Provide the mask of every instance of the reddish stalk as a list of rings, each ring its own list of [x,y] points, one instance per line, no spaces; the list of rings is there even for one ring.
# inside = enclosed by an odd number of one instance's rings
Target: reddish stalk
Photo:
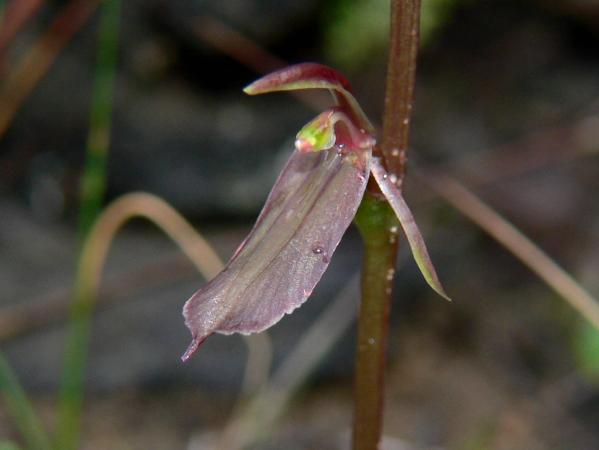
[[[396,261],[397,247],[394,231],[395,218],[387,204],[375,195],[367,192],[356,218],[356,222],[363,236],[365,249],[362,272],[362,298],[358,326],[358,342],[356,358],[356,370],[354,406],[353,441],[353,450],[375,450],[379,448],[382,432],[384,396],[384,374],[386,366],[387,341],[392,284]],[[391,27],[382,140],[378,150],[382,153],[387,171],[397,177],[397,185],[401,186],[405,172],[406,155],[409,141],[409,129],[412,106],[419,33],[420,0],[393,0],[391,4]]]
[[[381,147],[386,167],[388,172],[397,175],[399,187],[405,174],[406,155],[408,150],[410,126],[416,70],[416,63],[419,44],[420,12],[420,0],[392,0],[391,5],[391,30],[386,82],[385,107],[383,119],[383,133]]]
[[[4,135],[22,104],[30,94],[50,68],[60,53],[76,33],[86,22],[98,5],[99,0],[71,0],[62,10],[47,30],[21,59],[10,73],[6,77],[0,89],[0,138]]]
[[[2,18],[0,20],[1,24],[0,29],[0,66],[0,71],[4,71],[5,57],[5,53],[10,44],[18,33],[43,5],[43,0],[11,0],[5,7]]]

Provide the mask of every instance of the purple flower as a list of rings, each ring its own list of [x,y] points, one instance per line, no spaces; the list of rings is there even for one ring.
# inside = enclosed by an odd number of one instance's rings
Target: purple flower
[[[336,106],[323,112],[299,131],[295,144],[295,149],[272,189],[253,229],[231,258],[222,272],[200,289],[186,302],[183,312],[186,324],[192,334],[192,342],[181,359],[187,360],[210,334],[216,332],[225,334],[238,333],[248,334],[265,330],[305,302],[324,273],[339,242],[355,216],[371,173],[399,219],[418,265],[429,285],[443,297],[448,298],[439,281],[413,217],[394,181],[387,173],[378,158],[371,156],[375,144],[374,129],[351,93],[350,83],[335,70],[318,64],[306,63],[289,67],[261,78],[243,90],[250,95],[286,90],[325,88],[332,93]]]

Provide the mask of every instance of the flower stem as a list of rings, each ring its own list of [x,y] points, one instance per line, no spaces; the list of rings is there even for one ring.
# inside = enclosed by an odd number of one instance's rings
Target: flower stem
[[[396,219],[386,202],[382,200],[374,193],[367,192],[363,200],[355,220],[364,240],[364,253],[362,273],[362,299],[359,318],[354,401],[353,450],[375,450],[379,448],[382,430],[384,386],[391,291],[397,252],[397,245],[393,229],[397,227]],[[397,186],[401,187],[404,175],[412,106],[418,46],[420,14],[420,0],[391,0],[391,27],[382,140],[378,150],[382,153],[386,170],[397,177]]]
[[[397,175],[399,187],[405,173],[406,154],[408,149],[409,135],[416,70],[416,63],[419,44],[420,14],[420,0],[391,0],[391,11],[390,49],[388,58],[384,114],[383,119],[383,132],[381,147],[387,172]]]
[[[384,387],[384,372],[386,364],[386,355],[392,281],[396,258],[397,246],[394,242],[395,235],[388,232],[394,225],[397,229],[396,219],[388,204],[374,195],[367,192],[363,200],[355,219],[364,241],[364,251],[361,284],[362,298],[358,322],[358,340],[356,356],[356,370],[354,390],[353,450],[376,450],[381,437]]]

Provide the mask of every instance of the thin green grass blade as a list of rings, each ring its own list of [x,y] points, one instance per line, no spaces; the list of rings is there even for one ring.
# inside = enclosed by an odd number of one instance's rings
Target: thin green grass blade
[[[109,147],[115,75],[118,53],[118,32],[120,16],[120,0],[104,0],[101,9],[101,21],[99,31],[99,39],[97,53],[97,59],[90,114],[90,126],[87,143],[85,164],[81,181],[81,194],[78,227],[80,243],[85,238],[100,210],[105,192],[106,166]]]
[[[85,165],[81,182],[81,201],[78,228],[79,243],[82,243],[101,209],[105,191],[106,165],[109,146],[115,76],[118,52],[118,33],[121,4],[120,0],[104,0],[102,6],[96,69],[90,117],[90,127],[87,144]],[[75,286],[75,291],[70,310],[65,356],[59,399],[59,415],[55,446],[56,450],[76,450],[80,431],[80,418],[83,401],[84,379],[91,317],[93,308],[89,299],[82,292],[81,286]],[[78,274],[77,279],[83,278]]]
[[[38,417],[32,407],[23,389],[11,367],[2,354],[0,354],[0,393],[7,410],[12,417],[21,434],[28,447],[33,450],[50,450],[51,447],[49,438]],[[12,448],[15,449],[18,447],[10,447],[8,442],[2,442],[0,445],[0,450]]]

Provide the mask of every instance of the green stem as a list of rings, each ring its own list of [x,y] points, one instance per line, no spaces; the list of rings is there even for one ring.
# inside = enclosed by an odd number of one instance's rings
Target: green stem
[[[120,0],[103,0],[99,33],[98,52],[90,118],[90,127],[87,144],[85,165],[81,182],[81,203],[78,227],[79,243],[83,242],[100,211],[104,196],[105,188],[107,157],[109,144],[115,74],[118,51],[118,30],[120,11]],[[75,450],[78,446],[81,413],[83,401],[84,379],[92,309],[92,302],[85,294],[80,280],[84,277],[78,274],[73,298],[70,309],[63,372],[61,383],[59,403],[59,415],[55,449],[60,450]],[[78,265],[78,272],[82,271],[81,256]]]
[[[387,203],[380,199],[377,188],[371,189],[371,184],[355,219],[363,238],[365,247],[362,272],[362,298],[358,326],[358,344],[356,358],[356,373],[354,399],[353,450],[378,450],[382,434],[384,385],[391,291],[397,253],[396,236],[392,230],[397,229],[397,221]],[[405,174],[405,165],[408,146],[419,34],[420,0],[391,0],[391,28],[382,141],[378,151],[382,154],[387,171],[396,176],[400,188]]]
[[[378,448],[382,430],[384,386],[384,372],[386,364],[386,355],[392,282],[396,259],[397,247],[394,233],[389,231],[394,225],[397,229],[397,221],[388,204],[368,192],[364,198],[355,219],[364,241],[364,250],[361,285],[362,298],[358,321],[358,339],[356,359],[354,422],[353,427],[353,450],[374,450]]]
[[[97,58],[90,113],[90,127],[87,140],[86,157],[81,183],[81,193],[78,225],[79,243],[83,242],[101,209],[105,191],[107,157],[109,147],[116,67],[118,54],[118,33],[120,14],[120,0],[103,0],[102,6],[97,53]]]
[[[26,443],[28,448],[32,450],[50,450],[50,442],[45,430],[40,422],[16,376],[2,354],[0,354],[0,393],[6,406],[7,410],[13,418],[20,431],[23,438]]]

